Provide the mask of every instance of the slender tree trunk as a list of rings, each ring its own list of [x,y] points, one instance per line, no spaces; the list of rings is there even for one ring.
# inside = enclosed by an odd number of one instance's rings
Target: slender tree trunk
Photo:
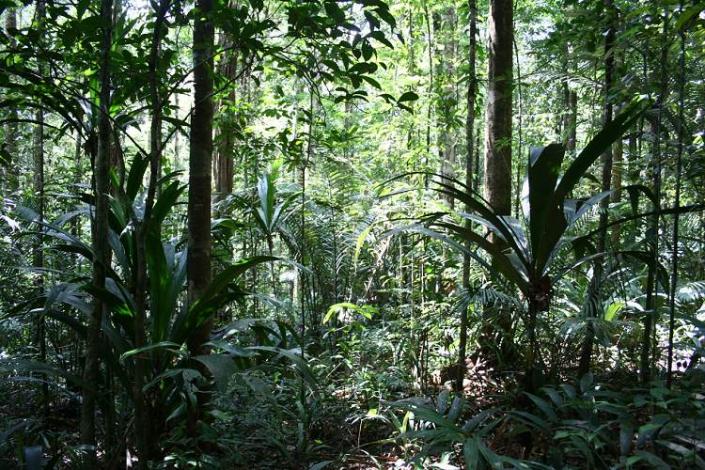
[[[33,185],[33,196],[35,200],[35,210],[38,221],[42,222],[44,218],[45,197],[44,192],[44,112],[40,110],[35,113],[36,124],[33,134],[33,160],[34,164]],[[38,232],[33,249],[33,267],[37,271],[35,285],[40,294],[44,288],[44,257],[43,253],[44,227],[39,224]],[[36,341],[39,351],[39,358],[41,362],[46,362],[47,356],[46,345],[46,318],[42,315],[35,321]],[[49,395],[47,378],[44,374],[42,385],[42,406],[45,415],[48,415]]]
[[[44,220],[45,199],[44,194],[44,114],[42,109],[35,111],[35,126],[33,132],[33,161],[34,165],[33,186],[33,196],[35,200],[35,210],[39,223]],[[39,293],[43,292],[44,276],[43,236],[44,230],[43,225],[38,225],[38,232],[33,249],[33,266],[36,271],[36,288]],[[47,358],[46,343],[46,320],[43,315],[36,319],[35,329],[36,335],[36,342],[39,352],[39,360],[45,363]],[[49,411],[49,392],[47,378],[44,374],[42,380],[42,394],[41,407],[46,418]],[[44,0],[37,0],[36,5],[36,21],[37,27],[40,32],[44,31],[45,5]],[[40,65],[40,74],[44,67]]]
[[[603,126],[609,125],[613,119],[613,105],[609,96],[613,86],[615,29],[616,21],[613,0],[604,0],[604,6],[607,17],[607,29],[604,46],[604,78],[603,93],[604,97]],[[578,371],[579,377],[589,372],[592,355],[595,332],[593,309],[589,309],[585,336],[580,359]],[[606,251],[607,245],[607,233],[608,209],[610,201],[609,195],[600,202],[600,209],[599,226],[604,227],[599,233],[597,247],[597,252],[602,253]],[[611,187],[613,160],[612,146],[608,147],[601,157],[602,167],[601,191],[609,191]],[[594,273],[597,303],[601,303],[600,287],[602,283],[603,269],[602,259],[595,264]]]
[[[621,136],[612,146],[613,162],[611,186],[613,193],[609,201],[615,203],[620,203],[622,199],[622,192],[623,182],[625,178],[624,145],[624,136]],[[614,56],[614,67],[617,77],[624,75],[624,54],[619,51],[615,51]],[[613,250],[618,251],[621,232],[621,227],[619,224],[612,227],[610,237],[611,246]],[[617,107],[616,114],[620,114],[624,108],[621,102]]]
[[[7,117],[8,121],[5,125],[5,134],[4,151],[9,161],[5,162],[5,180],[6,194],[13,197],[19,188],[19,158],[17,145],[18,137],[18,124],[17,120],[19,116],[16,106],[10,106]],[[14,36],[17,30],[17,17],[15,8],[8,8],[5,13],[5,32],[10,39],[10,46],[14,47],[16,43]]]
[[[668,90],[668,76],[667,76],[669,16],[667,8],[663,24],[663,42],[660,59],[659,97],[656,104],[657,114],[656,118],[650,121],[651,129],[653,135],[652,154],[652,167],[653,189],[655,200],[654,214],[651,219],[649,231],[652,238],[648,242],[650,246],[650,260],[648,268],[643,333],[640,356],[640,378],[643,384],[647,384],[651,378],[653,336],[658,315],[658,282],[657,275],[659,259],[659,238],[661,203],[662,157],[661,152],[663,109],[667,100]]]
[[[407,51],[408,61],[407,66],[410,74],[415,76],[416,70],[416,60],[414,46],[414,6],[411,4],[409,4],[407,14],[408,22],[407,45]]]
[[[423,5],[425,17],[427,42],[427,55],[429,71],[429,75],[428,90],[429,96],[433,95],[435,85],[434,74],[433,45],[434,41],[433,27],[433,19],[428,7],[427,1],[423,1]],[[431,154],[431,119],[433,107],[432,100],[429,100],[427,109],[426,124],[426,149],[425,166],[424,171],[429,171],[429,157]],[[429,182],[429,178],[427,174],[424,178],[424,186],[428,189]]]
[[[94,166],[95,205],[92,228],[93,246],[94,254],[92,283],[96,290],[104,290],[108,266],[110,262],[110,248],[108,240],[108,220],[109,206],[108,195],[110,190],[109,177],[109,166],[111,150],[111,129],[109,113],[110,105],[110,52],[112,41],[112,0],[101,0],[100,14],[104,21],[101,39],[99,77],[99,100],[97,149]],[[95,415],[97,391],[100,381],[99,375],[101,340],[101,324],[106,308],[103,302],[95,298],[92,312],[88,320],[85,367],[84,372],[83,404],[81,412],[80,435],[81,443],[89,447],[86,458],[86,466],[95,468],[96,451],[95,453],[96,437]]]
[[[577,131],[578,100],[577,91],[571,89],[569,92],[569,114],[567,138],[565,145],[567,154],[574,157],[576,153]]]
[[[159,230],[149,222],[157,190],[157,182],[160,176],[162,150],[161,146],[162,102],[159,84],[158,65],[161,49],[161,41],[164,34],[165,17],[169,6],[168,0],[160,0],[154,7],[155,16],[148,64],[149,70],[149,83],[152,119],[150,125],[150,154],[148,155],[150,171],[144,210],[143,219],[135,222],[136,227],[135,234],[136,241],[135,260],[135,297],[136,311],[134,319],[134,348],[144,347],[147,343],[146,318],[148,284],[146,250],[148,230]],[[143,390],[148,378],[148,371],[150,366],[149,353],[144,353],[134,357],[135,375],[133,386],[133,396],[135,404],[135,433],[137,449],[139,454],[139,468],[148,468],[149,462],[153,458],[158,429],[155,428],[152,418],[154,414],[151,406]]]
[[[614,192],[610,201],[617,203],[621,202],[622,198],[622,191],[624,175],[624,149],[623,140],[620,138],[613,146],[612,150],[613,154],[612,188]],[[619,245],[621,231],[619,223],[612,228],[611,235],[611,242],[613,249],[618,249]]]
[[[468,191],[474,191],[474,141],[475,111],[477,90],[476,67],[477,37],[477,5],[476,0],[468,0],[469,26],[468,69],[467,110],[465,129],[466,158],[465,163],[465,184]],[[467,344],[468,308],[461,309],[458,360],[458,376],[456,380],[456,390],[462,390],[465,371],[465,363]],[[470,258],[467,254],[463,257],[463,286],[469,293],[470,287]],[[471,223],[467,221],[467,227],[471,228]],[[466,207],[466,211],[470,212],[470,207]],[[468,243],[467,249],[471,248]]]
[[[516,96],[517,100],[517,145],[517,153],[520,157],[523,153],[523,117],[524,105],[522,89],[521,65],[517,40],[513,37],[513,46],[514,56],[516,63],[516,70],[515,74],[516,78],[517,90]],[[518,158],[514,171],[516,176],[515,180],[514,201],[514,211],[515,217],[519,218],[521,210],[521,197],[523,181],[522,175],[526,174],[522,166],[522,159]],[[528,168],[528,160],[527,165]]]
[[[569,78],[571,71],[570,63],[571,55],[571,50],[570,45],[566,44],[564,51],[565,59],[563,66],[564,77],[561,84],[562,85],[563,103],[565,107],[562,114],[561,125],[561,139],[568,155],[573,157],[575,152],[577,119],[577,93],[575,89],[570,86]]]
[[[434,15],[436,30],[444,33],[442,42],[443,52],[437,54],[439,58],[438,75],[437,79],[439,91],[438,96],[439,103],[437,121],[439,125],[437,131],[439,135],[439,154],[441,161],[440,174],[448,178],[455,178],[456,148],[456,132],[454,117],[457,105],[455,80],[456,40],[456,33],[457,15],[454,7],[450,6],[440,15]],[[446,199],[450,207],[454,209],[454,198],[448,194]],[[452,186],[453,182],[446,182]]]
[[[678,131],[675,192],[675,198],[674,207],[679,208],[681,200],[681,177],[683,166],[685,114],[686,58],[686,42],[685,31],[682,27],[679,32],[680,42],[679,68],[680,70],[678,96]],[[668,342],[667,371],[667,386],[671,388],[673,380],[673,366],[675,315],[675,299],[678,281],[679,257],[679,213],[675,212],[673,221],[672,244],[673,249],[671,278],[670,283]],[[681,9],[683,2],[681,0]]]
[[[563,101],[565,108],[563,111],[561,123],[562,139],[566,152],[570,156],[574,156],[576,143],[577,111],[577,93],[570,85],[568,78],[570,71],[569,62],[570,64],[570,48],[567,44],[564,51],[565,56],[564,71],[565,76],[562,81]]]
[[[219,200],[233,191],[234,153],[235,136],[234,131],[236,112],[227,109],[235,104],[237,87],[235,81],[237,73],[237,66],[238,54],[233,48],[232,40],[224,32],[223,39],[224,54],[220,67],[220,73],[224,79],[230,81],[229,92],[219,105],[221,117],[219,120],[216,161],[216,196]]]
[[[306,236],[307,230],[305,213],[307,201],[307,184],[308,168],[311,164],[314,150],[315,111],[316,101],[313,86],[309,87],[308,119],[307,140],[305,154],[299,172],[299,185],[301,189],[301,201],[300,222],[301,238],[299,255],[302,266],[306,266],[307,247]],[[306,306],[308,301],[309,322],[314,329],[316,324],[313,320],[313,310],[308,298],[310,289],[308,284],[309,280],[306,273],[300,269],[299,279],[300,295],[300,307],[301,335],[302,341],[305,341],[306,329]],[[302,346],[302,356],[304,352]]]
[[[211,238],[210,234],[211,214],[211,167],[213,148],[213,77],[213,56],[214,30],[212,20],[213,0],[197,0],[196,7],[199,13],[195,15],[193,39],[194,87],[194,109],[191,120],[189,168],[188,227],[188,257],[187,261],[188,295],[191,304],[201,297],[210,284],[211,274]],[[208,339],[212,326],[212,318],[201,325],[191,336],[189,347],[194,354],[204,353],[203,345]]]

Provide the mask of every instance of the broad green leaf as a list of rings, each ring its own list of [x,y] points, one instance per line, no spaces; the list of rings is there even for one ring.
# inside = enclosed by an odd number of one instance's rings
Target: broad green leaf
[[[124,353],[120,357],[120,361],[124,363],[125,360],[133,356],[152,351],[157,350],[165,350],[169,351],[173,353],[177,353],[181,350],[181,345],[173,342],[163,341],[158,343],[154,344],[147,345],[139,348],[133,349]]]
[[[419,97],[417,93],[411,91],[407,91],[400,96],[397,101],[400,103],[415,101],[419,99]]]

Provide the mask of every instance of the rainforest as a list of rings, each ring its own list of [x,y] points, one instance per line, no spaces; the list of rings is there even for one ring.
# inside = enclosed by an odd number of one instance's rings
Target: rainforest
[[[687,0],[0,0],[0,469],[396,469],[705,469],[705,1]]]

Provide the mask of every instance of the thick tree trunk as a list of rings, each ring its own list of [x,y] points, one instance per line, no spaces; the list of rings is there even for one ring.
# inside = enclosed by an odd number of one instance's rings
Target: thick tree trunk
[[[110,188],[109,180],[111,144],[111,130],[109,114],[110,104],[110,52],[112,41],[112,0],[101,0],[100,15],[105,21],[102,32],[100,51],[99,85],[98,141],[94,167],[94,181],[95,205],[92,228],[94,257],[93,264],[93,287],[98,290],[104,289],[108,265],[110,261],[110,248],[108,240],[108,223],[109,205],[108,196]],[[96,397],[100,381],[99,369],[100,365],[101,327],[103,315],[106,310],[104,303],[96,298],[94,300],[93,311],[88,320],[85,368],[84,375],[83,403],[80,422],[81,443],[91,448],[87,452],[87,467],[95,464],[96,429],[95,420]]]
[[[489,18],[489,62],[486,119],[484,189],[486,199],[498,214],[509,215],[511,211],[511,196],[512,182],[511,178],[512,158],[512,84],[513,62],[512,57],[513,45],[513,0],[491,0]]]
[[[512,167],[512,92],[513,70],[513,0],[490,0],[489,23],[489,61],[486,112],[485,149],[483,183],[484,197],[498,215],[511,215]],[[483,355],[490,357],[498,344],[500,357],[507,365],[512,363],[513,337],[510,312],[504,309],[498,313],[498,321],[494,324],[487,323],[483,329]],[[501,243],[497,237],[491,236],[492,243]]]
[[[469,191],[474,190],[474,142],[475,110],[477,94],[476,65],[477,39],[477,5],[476,0],[468,0],[469,26],[468,71],[467,108],[465,131],[466,158],[465,163],[465,185]],[[465,363],[467,344],[468,309],[464,308],[461,312],[460,319],[460,331],[458,357],[458,375],[456,379],[456,390],[462,390],[465,371]],[[470,287],[470,257],[465,255],[463,261],[463,287],[469,291]],[[466,226],[470,227],[472,223],[468,221]],[[466,207],[467,212],[471,211],[470,207]]]

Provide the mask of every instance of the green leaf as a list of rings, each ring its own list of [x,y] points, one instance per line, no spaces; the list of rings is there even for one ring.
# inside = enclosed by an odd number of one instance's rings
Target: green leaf
[[[387,38],[383,32],[379,30],[375,30],[368,34],[371,38],[372,37],[383,44],[391,49],[394,49],[393,45]]]
[[[537,396],[530,393],[525,393],[534,403],[546,416],[548,418],[552,421],[559,419],[555,412],[553,408],[549,403]]]
[[[673,468],[660,458],[654,454],[647,451],[637,450],[634,457],[638,457],[638,459],[648,462],[651,468],[664,470]],[[634,464],[640,460],[633,460]]]
[[[347,302],[344,302],[331,305],[328,310],[322,322],[324,324],[330,321],[335,314],[345,310],[351,310],[358,313],[364,317],[368,320],[372,318],[372,310],[369,308],[364,308],[367,306],[359,306],[355,304]]]
[[[284,357],[294,364],[297,369],[306,382],[312,387],[316,386],[317,382],[310,368],[305,360],[301,357],[300,352],[276,347],[264,346],[254,346],[246,348],[249,349],[247,350],[269,352]]]
[[[532,150],[528,174],[529,195],[528,193],[531,247],[537,272],[542,273],[551,253],[563,234],[567,225],[560,201],[554,200],[554,193],[564,156],[563,146],[559,144],[552,144],[546,147]]]
[[[614,302],[609,305],[610,306],[606,309],[604,317],[605,321],[610,322],[614,319],[619,312],[623,310],[626,306],[624,302]]]
[[[161,225],[167,216],[176,205],[180,196],[185,190],[187,186],[175,181],[165,188],[161,193],[154,205],[151,214],[150,224],[157,228]]]
[[[145,173],[149,163],[149,159],[146,157],[142,158],[138,153],[132,160],[126,182],[125,194],[127,197],[128,201],[134,201],[142,184]]]
[[[158,343],[148,345],[138,348],[130,350],[124,353],[120,357],[120,362],[123,363],[127,359],[133,356],[147,352],[155,350],[162,349],[175,353],[179,352],[181,347],[179,344],[172,342],[167,341],[163,341]]]
[[[371,232],[373,228],[373,224],[371,224],[364,229],[363,229],[356,239],[356,243],[353,258],[353,265],[357,267],[357,263],[361,249],[365,242],[365,241]]]
[[[463,457],[467,470],[477,470],[479,467],[479,436],[471,436],[466,439],[463,444]]]
[[[705,8],[705,2],[700,2],[687,8],[684,12],[680,14],[676,23],[676,30],[683,29],[692,19],[697,17]]]
[[[408,91],[404,93],[396,100],[400,103],[415,101],[419,99],[419,95],[412,91]]]
[[[38,373],[62,377],[72,384],[83,387],[85,384],[81,377],[70,373],[62,369],[43,362],[23,359],[12,359],[0,361],[0,370],[11,374],[15,374],[19,372],[32,373]]]

